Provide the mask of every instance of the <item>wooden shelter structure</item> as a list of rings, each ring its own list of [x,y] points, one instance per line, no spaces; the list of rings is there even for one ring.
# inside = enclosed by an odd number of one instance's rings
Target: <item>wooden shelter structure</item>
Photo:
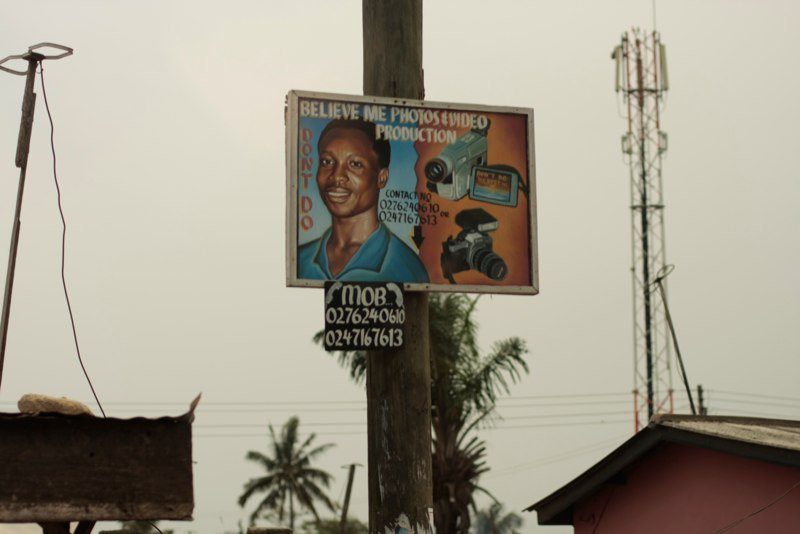
[[[89,534],[98,520],[191,520],[194,506],[193,491],[191,425],[199,396],[184,415],[174,417],[117,419],[85,415],[0,413],[0,523],[39,523],[45,534],[69,534],[70,522],[80,522],[73,534]]]

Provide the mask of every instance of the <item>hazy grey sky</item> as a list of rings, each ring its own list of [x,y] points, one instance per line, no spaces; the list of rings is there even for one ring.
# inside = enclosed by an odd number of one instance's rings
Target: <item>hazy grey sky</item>
[[[362,86],[361,2],[16,1],[0,0],[0,56],[22,53],[29,45],[48,40],[74,47],[75,56],[45,65],[45,80],[55,123],[59,175],[68,225],[67,276],[85,363],[110,416],[179,415],[198,392],[204,393],[194,430],[196,522],[174,525],[180,532],[223,533],[248,515],[235,502],[246,479],[259,473],[243,459],[247,450],[267,448],[266,427],[299,414],[302,428],[338,445],[320,463],[338,478],[330,493],[340,498],[346,481],[345,463],[367,463],[365,395],[311,339],[323,325],[321,290],[284,288],[285,223],[284,96],[291,89],[360,94]],[[535,108],[541,294],[534,297],[483,297],[479,312],[482,344],[516,334],[528,340],[531,373],[499,407],[506,420],[480,435],[488,441],[490,471],[483,483],[511,510],[521,510],[579,474],[631,434],[633,380],[629,179],[619,146],[625,123],[618,113],[610,54],[625,29],[654,24],[651,1],[479,1],[427,1],[424,10],[424,66],[427,99]],[[667,259],[677,267],[670,279],[670,304],[690,380],[706,387],[709,412],[799,418],[800,325],[800,216],[796,206],[800,193],[800,79],[796,70],[800,4],[787,0],[675,0],[658,4],[657,25],[668,51],[671,87],[662,119],[671,144],[663,165]],[[38,101],[23,212],[22,234],[0,409],[12,412],[20,395],[35,391],[93,402],[75,356],[60,281],[60,225],[52,177],[44,99]],[[0,73],[0,265],[5,266],[18,174],[14,160],[24,78]],[[366,470],[358,470],[350,514],[367,517]],[[536,526],[535,514],[525,514],[525,532],[570,532]],[[679,409],[688,407],[674,377]]]

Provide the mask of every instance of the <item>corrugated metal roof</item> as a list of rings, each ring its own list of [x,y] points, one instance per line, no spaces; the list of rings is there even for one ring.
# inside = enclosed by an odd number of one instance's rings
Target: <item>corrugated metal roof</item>
[[[755,444],[796,451],[800,451],[800,421],[734,417],[717,416],[713,417],[701,417],[685,415],[657,415],[651,423],[671,428],[688,431],[700,434]]]
[[[526,511],[536,510],[539,524],[572,524],[572,509],[582,499],[592,494],[609,481],[627,469],[635,462],[662,443],[674,443],[705,448],[739,456],[800,468],[800,421],[724,416],[658,415],[652,419],[649,425],[569,483],[527,508]]]

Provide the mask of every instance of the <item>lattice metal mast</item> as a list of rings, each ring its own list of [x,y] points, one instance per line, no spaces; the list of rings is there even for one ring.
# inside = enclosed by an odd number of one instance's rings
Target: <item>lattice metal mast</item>
[[[660,128],[660,115],[664,94],[668,89],[665,49],[657,32],[647,33],[635,29],[622,35],[621,44],[616,47],[612,56],[616,63],[616,92],[622,94],[627,113],[627,131],[622,137],[622,150],[629,165],[631,185],[633,311],[634,373],[634,405],[635,427],[638,432],[655,413],[673,412],[671,363],[668,327],[661,298],[653,284],[657,272],[666,265],[665,252],[662,183],[662,157],[667,148],[667,135]]]

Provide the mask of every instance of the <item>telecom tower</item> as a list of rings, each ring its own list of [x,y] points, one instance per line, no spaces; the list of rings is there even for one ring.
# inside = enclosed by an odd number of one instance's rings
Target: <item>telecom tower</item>
[[[661,270],[665,267],[664,210],[662,191],[662,157],[667,148],[667,134],[661,130],[660,115],[664,94],[668,89],[665,49],[657,32],[648,33],[636,29],[623,34],[621,42],[611,55],[616,64],[615,91],[620,93],[627,110],[627,131],[622,137],[622,150],[630,170],[632,230],[632,252],[634,372],[634,403],[635,431],[643,428],[655,413],[673,413],[673,404],[669,332],[662,300],[654,283]]]

